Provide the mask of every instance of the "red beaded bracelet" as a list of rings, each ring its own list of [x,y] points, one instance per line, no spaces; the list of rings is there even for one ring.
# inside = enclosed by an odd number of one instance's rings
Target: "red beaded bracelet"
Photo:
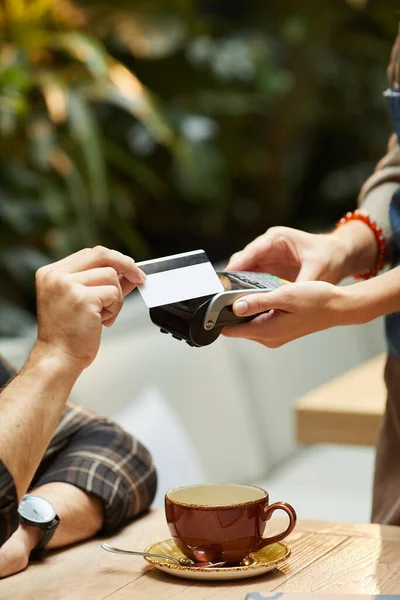
[[[376,264],[374,268],[363,274],[359,274],[354,276],[356,280],[363,279],[368,279],[377,275],[378,273],[384,266],[387,253],[387,247],[386,240],[381,227],[379,227],[376,221],[372,220],[368,214],[356,209],[354,212],[349,212],[337,222],[337,227],[344,225],[350,221],[355,220],[361,221],[369,227],[375,236],[378,248],[378,254]]]

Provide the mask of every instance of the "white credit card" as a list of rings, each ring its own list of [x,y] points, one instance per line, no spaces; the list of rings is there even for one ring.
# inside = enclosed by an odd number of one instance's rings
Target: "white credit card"
[[[225,290],[206,254],[203,250],[189,252],[136,263],[139,268],[146,274],[147,278],[143,285],[137,287],[146,304],[150,308],[218,293]]]

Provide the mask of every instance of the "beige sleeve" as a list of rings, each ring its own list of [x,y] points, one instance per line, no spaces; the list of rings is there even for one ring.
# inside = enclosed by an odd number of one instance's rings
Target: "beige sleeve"
[[[389,141],[387,153],[378,163],[372,176],[367,179],[362,188],[358,200],[359,207],[370,215],[382,228],[387,241],[390,259],[393,249],[393,233],[390,222],[389,213],[390,202],[395,191],[400,185],[400,147],[397,140],[397,136],[393,134]]]

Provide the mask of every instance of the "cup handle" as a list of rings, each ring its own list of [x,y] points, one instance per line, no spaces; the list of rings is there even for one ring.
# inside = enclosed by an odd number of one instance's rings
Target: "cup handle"
[[[258,548],[259,549],[263,548],[268,545],[275,543],[282,540],[290,534],[293,530],[296,524],[297,518],[296,512],[293,507],[289,504],[285,502],[277,502],[273,504],[268,505],[263,508],[263,517],[264,521],[268,521],[271,517],[274,511],[279,509],[285,511],[289,518],[289,524],[287,528],[284,532],[268,538],[262,538],[259,543]]]

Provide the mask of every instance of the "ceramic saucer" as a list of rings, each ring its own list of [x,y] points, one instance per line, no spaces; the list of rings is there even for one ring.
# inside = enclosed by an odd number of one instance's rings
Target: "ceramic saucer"
[[[249,564],[245,566],[237,566],[210,568],[192,567],[187,567],[181,566],[163,559],[147,557],[145,558],[151,565],[160,570],[171,575],[188,579],[207,580],[231,580],[259,576],[264,574],[276,568],[288,559],[291,553],[290,549],[285,543],[279,542],[268,546],[255,553],[250,554],[248,558]],[[185,557],[177,547],[172,539],[168,539],[151,545],[146,550],[146,552],[160,554],[165,554],[180,559]]]

